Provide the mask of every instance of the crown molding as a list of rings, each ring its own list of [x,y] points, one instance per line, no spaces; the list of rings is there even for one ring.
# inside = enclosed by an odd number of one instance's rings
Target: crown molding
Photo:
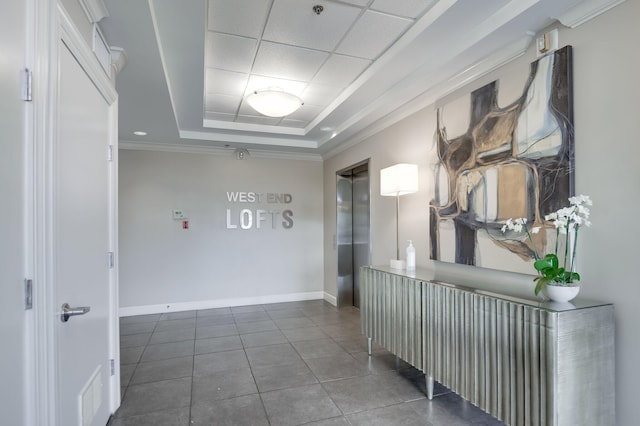
[[[575,7],[564,13],[554,17],[564,25],[572,29],[596,17],[614,7],[624,2],[626,0],[589,0],[581,3]]]
[[[103,1],[104,0],[78,0],[81,6],[90,23],[97,23],[109,15],[108,11]]]
[[[233,154],[237,146],[227,148],[181,144],[166,144],[160,143],[119,140],[119,149],[128,150],[156,151],[160,152],[181,153],[226,156],[233,159]],[[251,158],[262,158],[292,160],[305,161],[322,161],[322,157],[318,154],[287,152],[253,149],[249,150]]]

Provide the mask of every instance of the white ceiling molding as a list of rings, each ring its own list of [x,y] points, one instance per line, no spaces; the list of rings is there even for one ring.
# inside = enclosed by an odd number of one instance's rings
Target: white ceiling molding
[[[535,36],[528,34],[521,39],[504,47],[492,55],[468,67],[440,84],[434,86],[397,109],[350,138],[348,142],[341,144],[327,152],[322,158],[326,159],[331,158],[369,138],[407,117],[431,105],[437,106],[438,102],[442,99],[473,82],[524,55],[531,44]]]
[[[268,136],[245,135],[243,134],[215,132],[205,132],[184,130],[180,130],[179,134],[181,138],[199,140],[215,140],[220,142],[241,143],[264,145],[275,145],[296,148],[310,148],[314,149],[318,147],[317,142],[311,140],[276,138]]]
[[[626,0],[589,0],[584,2],[564,13],[555,17],[559,21],[564,25],[571,28],[574,28],[609,10],[610,9],[624,2]]]
[[[124,49],[120,47],[114,46],[110,46],[111,60],[111,65],[116,75],[126,66],[127,60],[126,53]]]
[[[135,141],[119,140],[119,149],[128,150],[155,151],[177,153],[200,154],[223,156],[232,156],[233,152],[240,146],[219,147],[190,145],[183,144],[177,145],[173,144],[151,143]],[[262,158],[322,162],[322,155],[315,154],[288,152],[281,152],[269,150],[262,150],[251,148],[249,151],[252,158]]]
[[[97,23],[109,15],[108,11],[103,1],[104,0],[79,0],[80,5],[91,23]]]

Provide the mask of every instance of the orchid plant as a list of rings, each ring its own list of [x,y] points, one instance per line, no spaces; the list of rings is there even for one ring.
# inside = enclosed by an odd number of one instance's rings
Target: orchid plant
[[[592,222],[589,221],[590,211],[588,207],[593,203],[586,194],[568,198],[570,205],[545,216],[545,221],[553,221],[556,231],[555,253],[549,253],[541,258],[531,235],[540,232],[541,226],[527,228],[527,218],[509,219],[502,228],[502,232],[512,231],[517,233],[526,232],[535,258],[534,267],[539,275],[534,279],[536,286],[534,291],[536,295],[547,285],[573,286],[580,279],[580,275],[574,271],[576,259],[576,246],[579,229],[583,226],[590,226]],[[562,266],[560,266],[559,251],[562,235],[564,235],[564,249]]]

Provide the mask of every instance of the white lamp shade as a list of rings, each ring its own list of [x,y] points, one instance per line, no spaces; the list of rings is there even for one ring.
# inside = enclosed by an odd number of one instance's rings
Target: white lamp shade
[[[392,196],[403,195],[418,192],[418,166],[414,164],[401,163],[390,167],[382,169],[380,172],[380,194],[383,196]]]
[[[255,91],[247,97],[247,103],[260,114],[271,117],[283,117],[289,115],[297,110],[303,103],[300,98],[292,94],[276,89],[268,89],[264,90]]]

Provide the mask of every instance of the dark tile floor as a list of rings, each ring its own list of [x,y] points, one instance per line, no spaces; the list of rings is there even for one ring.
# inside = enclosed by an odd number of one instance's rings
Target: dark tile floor
[[[356,308],[338,309],[320,300],[237,307],[121,318],[121,377],[123,402],[109,426],[267,425],[428,425],[503,425],[499,421],[442,387],[436,386],[436,396],[431,402],[425,398],[424,375],[377,346],[371,359],[367,354],[366,339],[361,335],[359,312]]]

